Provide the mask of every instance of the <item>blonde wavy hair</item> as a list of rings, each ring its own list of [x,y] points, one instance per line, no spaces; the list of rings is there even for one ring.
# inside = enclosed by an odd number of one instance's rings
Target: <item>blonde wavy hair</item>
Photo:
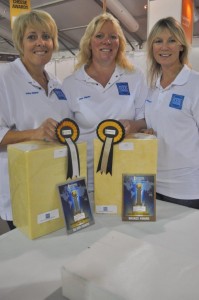
[[[185,32],[184,31],[181,25],[175,18],[171,17],[166,17],[168,18],[163,18],[156,22],[149,34],[146,45],[147,47],[147,76],[150,87],[154,87],[156,81],[159,76],[160,76],[161,72],[161,66],[155,59],[153,53],[153,45],[154,41],[158,36],[160,33],[166,29],[170,32],[179,43],[183,46],[183,50],[179,53],[179,58],[181,65],[188,64],[188,60],[189,44],[186,38]]]
[[[48,33],[52,38],[53,42],[53,47],[54,51],[58,50],[59,47],[58,42],[58,31],[57,26],[54,20],[50,14],[44,11],[38,10],[33,10],[29,12],[22,13],[15,18],[13,25],[12,37],[13,39],[14,45],[22,58],[23,54],[23,40],[25,32],[28,26],[29,27],[30,27],[41,30],[41,29]]]
[[[112,15],[109,13],[103,13],[93,18],[90,23],[89,23],[83,36],[80,41],[80,47],[79,52],[77,56],[77,63],[75,66],[75,70],[79,69],[81,66],[85,65],[89,66],[91,64],[92,60],[91,42],[91,38],[98,32],[99,32],[101,28],[104,24],[106,22],[111,21],[113,25],[116,30],[119,37],[119,47],[118,52],[116,58],[116,63],[121,67],[125,69],[130,71],[134,70],[134,66],[133,65],[128,59],[126,56],[126,40],[123,32],[118,20]]]

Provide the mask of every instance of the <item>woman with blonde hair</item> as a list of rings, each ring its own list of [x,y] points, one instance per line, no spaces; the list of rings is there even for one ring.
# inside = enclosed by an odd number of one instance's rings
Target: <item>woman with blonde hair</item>
[[[80,42],[80,49],[77,58],[76,71],[70,76],[65,79],[62,86],[67,98],[69,106],[73,114],[74,119],[80,127],[80,138],[87,141],[88,149],[88,190],[93,191],[93,140],[96,136],[96,129],[98,124],[105,119],[114,119],[119,120],[123,123],[126,133],[136,132],[145,127],[144,114],[144,103],[147,92],[147,88],[144,77],[141,71],[134,67],[132,63],[127,59],[126,52],[126,40],[118,20],[109,13],[104,13],[97,16],[89,23],[83,36]]]
[[[115,57],[115,62],[121,67],[130,71],[131,71],[135,68],[134,67],[130,61],[128,59],[126,55],[126,40],[123,32],[118,20],[110,14],[109,13],[105,13],[103,14],[95,17],[89,24],[85,32],[85,33],[80,42],[80,50],[77,56],[78,63],[76,65],[76,70],[84,65],[85,65],[89,66],[92,62],[92,50],[90,46],[92,35],[100,30],[101,28],[106,22],[111,22],[115,29],[117,33],[119,41],[119,47],[117,53]]]
[[[192,70],[188,65],[188,54],[189,46],[183,29],[180,23],[172,17],[168,17],[159,20],[152,29],[147,40],[148,68],[148,76],[150,88],[145,105],[145,116],[147,124],[148,132],[154,131],[157,136],[159,145],[158,156],[157,189],[157,199],[195,208],[199,208],[199,126],[199,73]]]
[[[12,212],[10,199],[8,170],[7,145],[20,142],[35,140],[55,141],[55,132],[56,124],[68,115],[64,92],[62,92],[60,82],[45,70],[45,66],[50,60],[54,51],[58,50],[57,27],[53,18],[46,12],[38,10],[32,10],[32,11],[21,14],[15,19],[13,27],[13,38],[14,44],[21,57],[10,63],[1,64],[0,73],[0,166],[0,217],[8,222],[11,229],[15,228],[12,221]]]

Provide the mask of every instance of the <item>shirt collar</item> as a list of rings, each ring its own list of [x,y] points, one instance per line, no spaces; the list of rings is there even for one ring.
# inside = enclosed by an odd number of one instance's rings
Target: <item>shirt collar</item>
[[[96,83],[96,81],[87,74],[85,70],[85,65],[80,68],[80,69],[76,71],[75,75],[78,80],[87,82],[91,82]],[[117,65],[116,66],[116,67],[111,77],[110,82],[118,80],[123,74],[124,74],[125,70]]]
[[[19,70],[20,70],[24,77],[26,81],[30,83],[32,85],[37,87],[41,87],[40,86],[37,81],[34,80],[29,73],[22,62],[20,58],[18,58],[12,63],[14,63]],[[46,76],[48,80],[48,85],[49,93],[55,88],[59,87],[60,85],[60,83],[58,79],[56,78],[51,74],[46,72],[46,70],[45,69]]]
[[[171,86],[172,85],[184,85],[188,80],[191,70],[186,64],[185,64],[182,69],[179,73],[174,80],[167,88]],[[160,83],[161,77],[161,76],[157,79],[156,83],[156,87],[161,88],[162,88]]]

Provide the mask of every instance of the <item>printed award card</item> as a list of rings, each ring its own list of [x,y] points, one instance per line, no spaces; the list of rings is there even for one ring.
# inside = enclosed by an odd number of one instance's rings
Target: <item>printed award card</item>
[[[69,234],[73,233],[93,224],[94,224],[94,220],[91,208],[85,181],[85,178],[79,178],[75,180],[68,181],[64,184],[58,185],[58,190],[62,205],[64,214],[67,231]]]
[[[154,174],[139,174],[141,175],[135,174],[123,174],[123,197],[122,220],[125,221],[156,221],[156,191],[155,186],[156,188],[155,182],[156,178]]]

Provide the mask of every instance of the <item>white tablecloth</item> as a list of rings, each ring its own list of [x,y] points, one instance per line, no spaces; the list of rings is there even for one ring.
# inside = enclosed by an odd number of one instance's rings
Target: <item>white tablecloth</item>
[[[95,224],[87,228],[73,234],[67,236],[65,228],[48,235],[35,240],[30,240],[17,229],[0,236],[0,300],[54,300],[67,299],[62,296],[61,281],[61,268],[65,263],[70,261],[101,239],[111,231],[123,233],[141,242],[145,242],[153,251],[153,247],[161,253],[161,249],[170,253],[169,260],[160,260],[157,256],[158,268],[155,262],[151,269],[151,276],[150,280],[155,290],[156,282],[152,279],[157,277],[158,272],[162,279],[162,288],[167,281],[163,273],[168,264],[171,269],[171,277],[177,274],[183,278],[183,274],[187,271],[187,287],[182,280],[182,286],[175,287],[175,278],[173,278],[173,285],[170,286],[170,295],[173,290],[173,296],[167,300],[199,300],[199,235],[198,231],[199,223],[199,210],[196,210],[160,201],[157,201],[157,222],[122,222],[120,216],[110,215],[98,215],[94,214],[95,220]],[[157,284],[157,291],[152,295],[147,295],[146,300],[161,300],[161,286]],[[179,273],[176,272],[176,268],[175,261],[172,262],[177,256],[181,257],[183,262],[182,266],[178,266]],[[141,292],[137,300],[141,300],[145,299]],[[142,269],[138,270],[139,274],[139,278],[142,278]],[[143,252],[143,256],[138,259],[145,259],[147,253]],[[155,270],[157,276],[152,276]],[[145,287],[145,282],[143,281],[143,290]],[[132,248],[132,254],[136,250]],[[132,292],[135,287],[132,286]],[[142,279],[146,279],[144,275]]]

